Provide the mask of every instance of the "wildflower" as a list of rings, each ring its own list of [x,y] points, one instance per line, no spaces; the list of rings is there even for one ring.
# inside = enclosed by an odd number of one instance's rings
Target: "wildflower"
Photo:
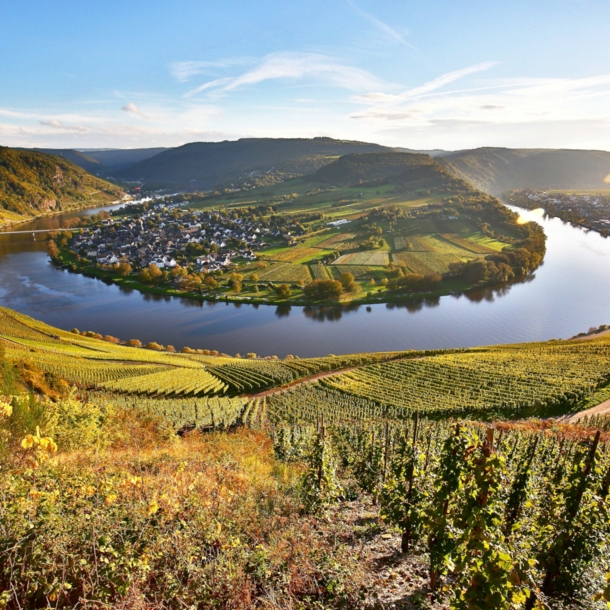
[[[159,509],[159,505],[157,500],[153,499],[149,506],[148,513],[149,517],[157,513]]]
[[[110,493],[112,494],[108,494],[105,499],[105,505],[107,506],[111,506],[116,500],[118,496],[117,497],[117,494]]]

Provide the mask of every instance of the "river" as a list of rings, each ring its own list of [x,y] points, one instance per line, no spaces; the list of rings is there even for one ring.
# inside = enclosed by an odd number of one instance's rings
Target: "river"
[[[207,303],[173,297],[159,297],[130,290],[55,268],[46,255],[44,235],[0,235],[0,304],[64,329],[92,330],[126,339],[137,338],[144,342],[154,341],[180,349],[184,347],[215,349],[229,354],[254,352],[260,355],[298,355],[302,357],[355,352],[458,347],[567,338],[594,326],[610,323],[610,240],[537,213],[517,209],[524,218],[541,223],[548,237],[545,261],[529,281],[467,295],[443,297],[432,302],[405,302],[403,306],[380,304],[347,308],[283,307],[247,304]],[[21,230],[60,228],[65,220],[77,213],[39,219],[14,227]]]

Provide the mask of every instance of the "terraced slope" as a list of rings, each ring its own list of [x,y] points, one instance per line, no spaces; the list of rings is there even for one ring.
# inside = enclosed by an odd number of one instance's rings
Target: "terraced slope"
[[[0,340],[10,360],[28,361],[37,367],[84,389],[106,390],[115,393],[145,396],[197,397],[204,396],[218,396],[254,393],[270,387],[281,386],[320,372],[336,370],[401,357],[403,353],[376,353],[289,360],[254,360],[193,354],[180,354],[126,346],[60,330],[8,309],[0,308]]]
[[[271,360],[171,353],[121,345],[57,329],[7,309],[0,309],[0,344],[9,360],[29,363],[46,372],[67,381],[94,396],[136,406],[162,415],[178,428],[229,426],[240,421],[260,428],[266,421],[311,422],[323,416],[329,421],[408,419],[416,412],[438,418],[453,416],[483,419],[561,415],[588,408],[606,400],[610,379],[610,336],[588,341],[558,341],[437,351],[368,353],[301,359]]]

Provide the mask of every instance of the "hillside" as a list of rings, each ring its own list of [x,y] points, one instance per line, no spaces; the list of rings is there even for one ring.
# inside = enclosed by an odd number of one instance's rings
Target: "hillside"
[[[71,149],[40,149],[18,149],[30,152],[35,152],[62,157],[68,161],[84,169],[88,172],[95,175],[100,175],[103,171],[103,167],[101,163],[90,155],[83,152]]]
[[[42,370],[49,379],[62,379],[96,395],[97,399],[129,404],[137,398],[142,407],[151,407],[178,429],[233,424],[263,417],[277,423],[283,421],[310,423],[324,415],[329,423],[355,419],[373,421],[383,418],[404,422],[416,412],[434,417],[467,416],[482,419],[565,414],[594,406],[609,399],[610,340],[605,336],[587,341],[558,341],[464,349],[369,353],[301,359],[289,358],[282,360],[233,357],[187,348],[180,355],[156,345],[148,349],[127,346],[110,337],[104,340],[93,332],[66,332],[0,307],[0,344],[9,362],[26,361],[31,370]]]
[[[80,208],[97,203],[101,204],[120,198],[123,193],[118,187],[91,175],[75,164],[63,158],[41,153],[0,147],[0,222],[18,220],[40,214]]]
[[[339,186],[373,186],[392,183],[398,186],[403,186],[413,192],[423,189],[438,192],[450,192],[454,194],[473,191],[472,187],[463,180],[455,177],[428,155],[399,152],[384,152],[382,153],[367,153],[346,155],[321,168],[312,175],[308,177],[311,181]]]
[[[251,138],[235,141],[190,143],[180,147],[168,150],[118,172],[117,177],[132,180],[141,180],[150,185],[164,185],[193,190],[200,189],[211,189],[219,185],[241,184],[258,185],[271,184],[292,177],[312,173],[335,158],[350,153],[382,152],[390,149],[374,144],[335,140],[329,138],[291,139]]]
[[[167,150],[166,148],[146,148],[144,149],[99,149],[85,150],[63,149],[34,149],[35,152],[40,152],[62,157],[81,167],[90,173],[103,177],[109,177],[118,171]]]
[[[276,608],[458,608],[465,597],[477,608],[490,608],[487,582],[510,603],[492,607],[528,610],[535,599],[544,599],[550,609],[603,608],[589,602],[607,581],[610,492],[609,419],[600,416],[573,424],[537,419],[507,421],[503,418],[566,413],[608,400],[610,341],[606,338],[437,351],[358,354],[307,359],[234,358],[193,350],[184,354],[118,345],[115,338],[60,330],[8,309],[0,309],[0,518],[3,536],[0,586],[7,609],[86,606],[166,608],[263,608],[271,597]]]
[[[479,189],[497,196],[509,190],[524,188],[547,189],[593,189],[608,188],[608,184],[603,180],[610,174],[610,152],[602,151],[572,150],[551,150],[486,148],[446,153],[436,158],[439,163],[457,176],[469,182]]]

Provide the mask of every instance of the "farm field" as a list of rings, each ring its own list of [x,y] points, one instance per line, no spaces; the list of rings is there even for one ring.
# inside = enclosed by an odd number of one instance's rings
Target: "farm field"
[[[311,281],[311,276],[308,265],[301,265],[293,263],[282,262],[274,263],[263,269],[256,270],[245,276],[247,280],[253,273],[256,273],[261,281],[282,282],[297,282],[301,280],[307,282]]]
[[[184,398],[189,397],[219,397],[250,394],[270,387],[281,386],[315,374],[401,356],[396,353],[371,353],[308,359],[274,360],[235,358],[225,355],[207,355],[193,352],[173,353],[160,346],[150,349],[126,346],[92,337],[56,329],[7,309],[0,309],[0,344],[6,357],[12,361],[21,361],[86,390],[100,391],[142,397]]]
[[[333,265],[355,265],[378,266],[386,266],[389,262],[389,257],[388,252],[370,251],[363,252],[357,252],[343,255],[333,262]]]
[[[277,261],[295,263],[305,263],[312,259],[321,257],[332,252],[333,251],[315,248],[301,247],[296,246],[284,249],[278,251],[266,252],[261,253],[263,258]]]

